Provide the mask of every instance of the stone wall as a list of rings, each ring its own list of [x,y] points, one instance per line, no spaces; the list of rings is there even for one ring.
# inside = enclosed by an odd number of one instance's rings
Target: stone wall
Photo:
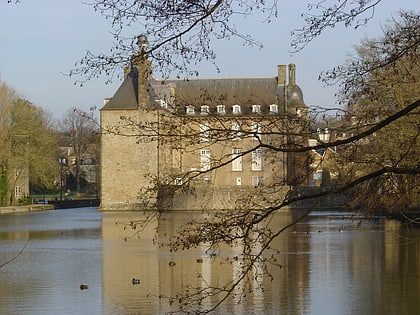
[[[264,187],[227,186],[216,186],[198,185],[193,187],[171,186],[166,186],[161,188],[159,195],[159,209],[164,210],[223,210],[246,209],[253,209],[257,210],[271,205],[280,203],[284,198],[288,190],[287,186],[277,188],[275,193],[268,194]]]
[[[144,127],[139,121],[148,121],[153,122],[155,115],[146,111],[132,110],[120,110],[117,115],[112,111],[101,111],[101,124],[103,129],[101,143],[101,208],[105,210],[132,210],[156,207],[157,192],[155,188],[155,178],[158,173],[157,142]]]
[[[299,209],[328,210],[332,210],[345,209],[348,199],[344,194],[328,194],[322,197],[302,200],[301,200],[292,204],[291,207],[294,209]],[[293,194],[297,197],[301,197],[315,195],[321,193],[327,192],[332,188],[320,187],[300,187],[295,190]]]

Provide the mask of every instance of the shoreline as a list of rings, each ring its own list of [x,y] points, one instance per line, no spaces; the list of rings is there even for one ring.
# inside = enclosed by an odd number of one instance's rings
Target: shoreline
[[[53,210],[55,209],[53,204],[30,204],[32,205],[18,206],[14,206],[0,207],[0,214],[7,214],[20,213],[38,211],[42,211]]]

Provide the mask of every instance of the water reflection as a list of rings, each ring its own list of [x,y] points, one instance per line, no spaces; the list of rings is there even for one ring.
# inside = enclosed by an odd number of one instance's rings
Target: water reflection
[[[28,244],[23,253],[10,263],[0,268],[0,314],[83,314],[87,308],[90,314],[102,314],[101,295],[101,259],[100,220],[96,209],[82,211],[26,213],[0,216],[0,263],[2,264],[16,255],[28,240]],[[81,293],[79,287],[82,280],[91,283],[92,290],[87,294]]]
[[[338,213],[316,213],[303,222],[298,224],[278,237],[273,245],[277,263],[284,267],[268,266],[271,277],[255,268],[249,278],[249,285],[240,285],[228,301],[219,308],[217,313],[226,314],[414,314],[420,305],[416,296],[419,292],[419,232],[400,229],[398,222],[385,220],[369,221]],[[141,235],[141,239],[130,239],[122,248],[120,243],[125,232],[115,222],[133,214],[116,214],[104,216],[102,227],[102,235],[104,243],[103,266],[103,280],[105,309],[108,314],[114,312],[129,314],[162,314],[174,309],[158,296],[176,296],[184,292],[186,286],[199,287],[211,286],[222,287],[243,271],[240,261],[234,261],[239,249],[223,249],[220,258],[212,259],[205,252],[205,248],[197,248],[191,251],[171,253],[156,246],[153,240],[164,235],[175,235],[177,227],[199,213],[178,212],[165,215],[163,219],[151,225]],[[271,223],[275,226],[282,227],[293,219],[290,213],[279,213]],[[215,296],[200,307],[204,309],[213,306],[218,300]],[[140,286],[133,286],[130,282],[131,277],[139,277],[142,281]],[[175,262],[176,266],[170,266],[168,262]],[[143,214],[138,214],[139,220]]]
[[[177,296],[189,286],[205,289],[206,285],[222,286],[242,273],[244,267],[234,258],[240,254],[239,248],[222,248],[221,256],[212,259],[204,247],[170,253],[167,249],[156,246],[156,241],[175,234],[178,226],[201,213],[179,212],[166,214],[160,220],[151,222],[138,238],[123,239],[132,233],[116,223],[134,218],[143,219],[151,213],[104,213],[91,209],[71,209],[38,213],[0,215],[0,265],[18,253],[29,239],[29,243],[22,255],[0,269],[0,314],[164,314],[175,309],[162,296]],[[398,222],[381,219],[376,221],[362,220],[355,216],[332,212],[316,212],[280,235],[267,255],[273,255],[278,266],[268,265],[271,278],[259,268],[251,270],[248,284],[239,285],[228,300],[214,314],[416,314],[420,308],[420,232],[401,227]],[[281,228],[295,218],[295,213],[277,213],[270,225]],[[203,310],[217,304],[217,296],[200,306]],[[80,283],[89,283],[89,290],[79,291]],[[132,285],[132,278],[140,278],[140,284]]]

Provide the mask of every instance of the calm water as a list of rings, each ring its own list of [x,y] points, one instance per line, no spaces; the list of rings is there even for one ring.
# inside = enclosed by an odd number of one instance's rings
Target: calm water
[[[162,220],[152,222],[139,238],[123,241],[132,232],[115,223],[134,218],[139,219],[144,218],[144,213],[102,213],[93,208],[83,208],[0,216],[0,266],[14,256],[27,244],[23,254],[10,263],[0,268],[0,314],[164,314],[172,309],[159,295],[176,295],[188,284],[195,286],[203,285],[198,275],[211,285],[222,285],[240,272],[241,266],[235,263],[222,264],[218,261],[214,262],[199,248],[186,252],[171,253],[154,245],[154,240],[167,234],[173,234],[177,225],[190,217],[191,213],[181,212],[166,214]],[[315,212],[305,220],[284,233],[276,240],[275,247],[280,250],[277,260],[284,268],[269,268],[275,280],[272,281],[258,270],[254,271],[255,284],[251,281],[251,292],[242,300],[237,294],[214,314],[350,314],[354,315],[377,314],[420,314],[420,231],[410,230],[396,222],[383,219],[376,221],[360,221],[349,215],[331,212]],[[292,220],[291,213],[279,213],[271,224],[281,227]],[[221,251],[222,258],[235,257],[235,249]],[[88,284],[90,289],[81,291],[79,287],[82,282]],[[139,278],[141,282],[138,286],[130,283],[133,277]],[[248,292],[246,287],[239,287],[237,293]],[[176,262],[175,266],[169,266],[170,261]]]

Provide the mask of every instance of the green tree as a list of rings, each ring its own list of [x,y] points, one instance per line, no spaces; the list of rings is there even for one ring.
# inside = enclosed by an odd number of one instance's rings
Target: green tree
[[[15,197],[17,195],[14,190],[18,182],[27,182],[31,186],[45,191],[53,187],[57,172],[56,163],[56,151],[57,147],[48,115],[42,109],[35,106],[26,100],[20,97],[10,88],[6,84],[2,83],[0,87],[1,102],[0,103],[1,116],[0,127],[1,132],[0,140],[2,144],[1,157],[1,177],[7,179],[7,196],[5,204],[13,204],[17,201]],[[30,192],[25,190],[24,195]],[[19,198],[28,197],[27,195]]]
[[[9,121],[12,104],[17,97],[16,93],[11,89],[4,83],[0,81],[0,147],[2,148],[0,151],[0,174],[1,178],[0,191],[0,205],[6,205],[9,188],[8,182],[9,172],[8,162],[10,159],[10,144],[8,135],[9,131],[9,127],[10,121]]]

